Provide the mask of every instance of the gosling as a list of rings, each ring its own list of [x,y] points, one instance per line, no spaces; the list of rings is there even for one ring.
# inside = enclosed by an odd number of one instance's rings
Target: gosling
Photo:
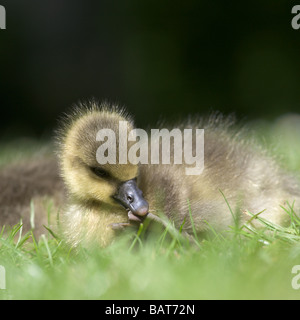
[[[63,183],[59,175],[56,157],[53,154],[53,150],[45,152],[37,152],[32,156],[25,160],[18,159],[9,164],[2,166],[0,170],[0,230],[8,232],[11,227],[20,224],[23,235],[32,229],[36,239],[47,232],[45,226],[50,228],[56,231],[57,219],[59,215],[59,210],[64,202],[65,196]]]
[[[63,214],[63,225],[65,238],[69,244],[75,247],[80,245],[87,246],[94,245],[104,247],[113,242],[120,229],[143,221],[146,217],[159,220],[160,215],[165,215],[178,228],[182,227],[184,232],[190,235],[193,231],[190,214],[197,232],[202,234],[212,227],[216,230],[221,231],[231,226],[236,218],[241,224],[250,219],[248,212],[256,214],[274,223],[284,224],[290,221],[282,206],[292,205],[295,211],[299,210],[300,194],[298,182],[279,168],[274,159],[258,148],[251,142],[247,142],[241,130],[234,130],[232,120],[219,115],[178,124],[176,128],[201,128],[205,130],[204,171],[199,175],[186,175],[184,165],[171,164],[167,165],[141,164],[99,163],[96,158],[97,150],[101,144],[96,138],[100,129],[108,129],[115,133],[116,141],[116,158],[119,159],[119,121],[126,121],[128,134],[134,127],[133,120],[123,108],[92,102],[79,105],[64,121],[58,133],[58,154],[60,171],[67,191],[68,199]],[[128,142],[128,151],[134,142]],[[159,139],[156,144],[162,144]]]
[[[116,236],[116,228],[129,226],[128,217],[136,220],[138,216],[146,217],[149,207],[143,196],[141,190],[137,187],[138,171],[138,165],[130,164],[108,164],[101,165],[97,162],[96,155],[97,149],[100,144],[96,139],[97,133],[103,128],[111,130],[119,137],[119,121],[127,121],[127,133],[133,129],[133,122],[131,118],[123,109],[103,104],[99,107],[95,102],[87,105],[82,105],[74,110],[72,114],[67,117],[58,133],[58,154],[60,170],[68,195],[68,202],[64,210],[62,220],[64,235],[68,243],[75,247],[80,245],[89,247],[95,245],[104,247],[111,243]],[[119,146],[118,139],[116,145]]]

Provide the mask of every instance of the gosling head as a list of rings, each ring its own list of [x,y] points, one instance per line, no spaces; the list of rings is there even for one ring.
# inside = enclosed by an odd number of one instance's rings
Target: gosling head
[[[59,149],[59,161],[61,170],[61,174],[67,189],[72,200],[84,204],[99,204],[114,207],[118,207],[122,206],[128,210],[133,219],[146,216],[148,212],[148,203],[143,197],[142,192],[137,186],[138,166],[130,163],[122,164],[119,163],[119,151],[121,152],[119,145],[119,121],[126,121],[127,133],[133,129],[133,122],[131,118],[124,110],[117,107],[104,104],[99,105],[94,102],[86,104],[82,104],[78,107],[63,121],[64,123],[58,135]],[[104,158],[110,150],[115,149],[115,155],[116,163],[107,163],[107,161],[98,161],[97,151],[102,144],[103,149],[106,142]],[[98,141],[97,135],[101,129],[107,129],[115,134],[115,141],[114,145],[110,145],[110,140]],[[128,142],[128,148],[130,148],[130,142]]]

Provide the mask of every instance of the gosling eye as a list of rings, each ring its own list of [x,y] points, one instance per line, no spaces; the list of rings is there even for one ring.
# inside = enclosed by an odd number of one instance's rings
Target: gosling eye
[[[90,168],[93,173],[99,177],[103,178],[107,178],[109,177],[109,173],[105,170],[99,167],[94,167]]]

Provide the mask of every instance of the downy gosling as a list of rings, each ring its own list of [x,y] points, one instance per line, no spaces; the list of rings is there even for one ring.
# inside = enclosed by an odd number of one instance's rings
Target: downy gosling
[[[234,223],[229,207],[235,213],[239,223],[244,223],[252,217],[246,213],[258,214],[269,221],[282,225],[290,221],[282,206],[292,205],[295,211],[299,213],[300,194],[298,182],[291,176],[281,170],[273,158],[243,136],[243,130],[235,130],[231,119],[220,116],[213,116],[207,119],[188,120],[180,123],[175,127],[182,130],[199,128],[204,129],[204,171],[198,175],[186,175],[185,165],[174,164],[174,151],[171,144],[171,164],[144,164],[118,161],[123,157],[123,147],[119,147],[119,122],[126,123],[125,129],[128,135],[134,128],[133,119],[124,109],[106,104],[97,105],[96,101],[78,105],[70,115],[65,118],[57,136],[60,173],[67,191],[67,198],[62,215],[63,233],[70,246],[108,246],[117,236],[118,230],[142,221],[148,217],[154,219],[164,214],[178,228],[183,227],[183,232],[193,234],[190,212],[197,232],[202,234],[212,227],[220,232]],[[116,163],[108,163],[100,164],[97,158],[97,150],[104,142],[110,151],[109,140],[114,142]],[[103,128],[114,133],[115,140],[99,138],[98,134]],[[127,152],[133,145],[135,141],[127,141]],[[158,136],[153,143],[161,146],[161,140]],[[250,223],[257,225],[255,219]]]

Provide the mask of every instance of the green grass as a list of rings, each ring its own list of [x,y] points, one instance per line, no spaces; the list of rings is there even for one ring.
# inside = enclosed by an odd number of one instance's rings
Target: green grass
[[[170,225],[171,232],[165,231],[144,240],[142,227],[139,234],[130,239],[126,236],[110,247],[91,252],[83,250],[76,253],[66,247],[62,241],[45,230],[45,234],[37,241],[31,232],[22,235],[22,225],[16,225],[9,233],[1,232],[0,241],[0,264],[6,268],[6,290],[0,290],[0,297],[4,299],[296,299],[300,298],[300,291],[293,289],[290,282],[294,276],[291,272],[293,266],[300,263],[300,220],[291,209],[286,211],[291,216],[291,226],[284,228],[270,223],[254,215],[253,219],[259,219],[263,227],[259,232],[248,225],[229,228],[226,235],[211,233],[210,238],[198,241],[185,238]]]
[[[166,229],[156,232],[150,237],[145,235],[146,226],[141,227],[137,234],[132,236],[127,235],[108,248],[88,252],[82,249],[77,252],[72,251],[50,230],[45,229],[45,235],[38,239],[33,238],[32,231],[24,235],[21,224],[10,229],[0,230],[0,265],[4,265],[6,272],[6,290],[0,290],[0,298],[5,299],[300,299],[300,290],[294,290],[291,284],[293,278],[292,269],[294,265],[300,265],[300,218],[293,210],[293,203],[285,209],[290,218],[290,225],[286,227],[278,226],[260,218],[258,213],[249,214],[249,219],[256,219],[260,221],[262,228],[258,230],[252,228],[249,223],[242,226],[233,225],[222,235],[213,230],[207,239],[196,239],[195,235],[188,239],[181,235],[181,230],[177,231],[170,224]],[[287,146],[290,140],[286,140],[281,151],[293,150],[293,156],[284,159],[283,164],[299,173],[295,158],[300,159],[300,145]],[[273,132],[268,138],[274,141],[278,138]],[[228,215],[234,214],[228,203]]]

